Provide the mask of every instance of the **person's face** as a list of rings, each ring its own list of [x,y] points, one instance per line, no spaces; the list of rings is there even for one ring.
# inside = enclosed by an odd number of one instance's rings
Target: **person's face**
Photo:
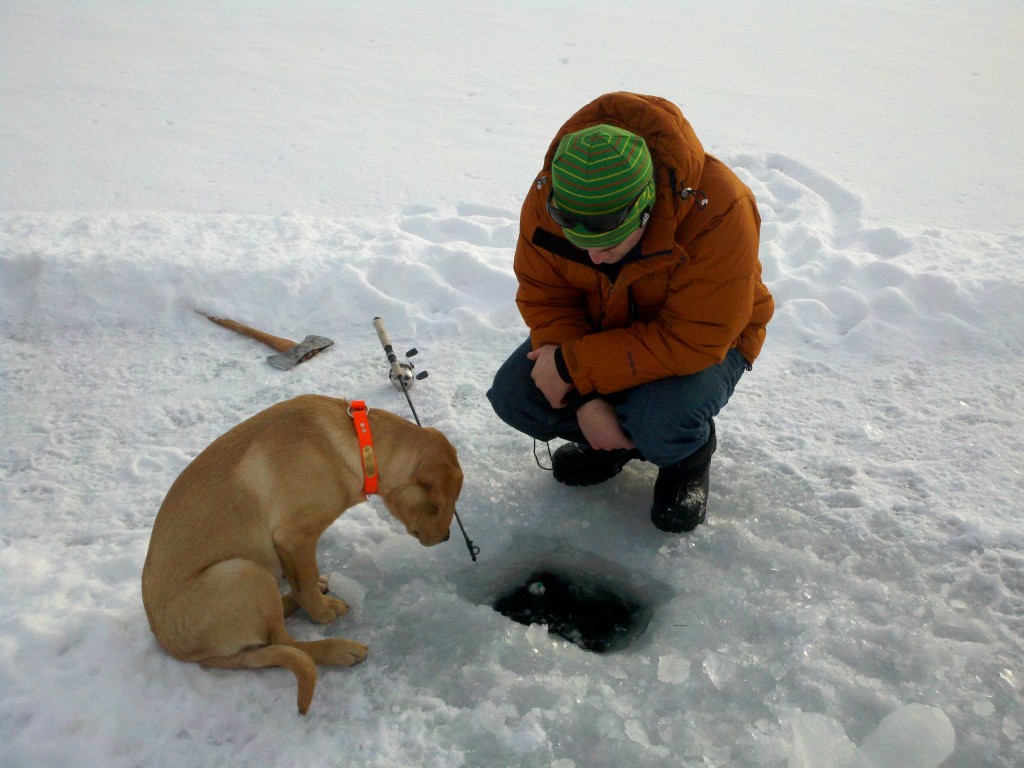
[[[603,264],[615,264],[627,255],[634,246],[639,242],[642,237],[644,232],[644,228],[639,228],[622,242],[612,247],[601,249],[589,249],[588,254],[594,264],[598,265]]]

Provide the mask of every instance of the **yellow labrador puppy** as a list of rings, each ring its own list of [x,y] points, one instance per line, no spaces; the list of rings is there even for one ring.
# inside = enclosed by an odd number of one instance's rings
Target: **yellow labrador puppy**
[[[349,611],[345,602],[327,595],[326,581],[319,573],[315,552],[320,535],[347,509],[365,500],[362,456],[347,400],[306,394],[275,405],[232,428],[200,453],[173,483],[157,515],[142,576],[142,596],[151,629],[162,647],[177,659],[223,668],[285,667],[294,673],[298,682],[298,710],[307,713],[316,683],[318,664],[349,666],[363,661],[367,646],[337,637],[308,643],[294,640],[285,629],[284,618],[301,606],[316,622],[328,624]],[[463,478],[455,449],[440,431],[420,427],[392,413],[372,408],[369,417],[379,478],[379,494],[388,510],[426,547],[447,540]],[[291,591],[282,596],[278,585],[283,576]]]

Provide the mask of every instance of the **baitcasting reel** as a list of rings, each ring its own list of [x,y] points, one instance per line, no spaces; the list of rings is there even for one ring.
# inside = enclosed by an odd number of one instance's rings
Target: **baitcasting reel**
[[[413,375],[414,364],[409,359],[419,353],[415,347],[405,353],[406,362],[400,362],[394,352],[390,340],[380,317],[374,317],[373,323],[390,365],[389,378],[392,384],[398,391],[405,392],[411,389],[415,381],[422,380],[429,375],[425,370]]]

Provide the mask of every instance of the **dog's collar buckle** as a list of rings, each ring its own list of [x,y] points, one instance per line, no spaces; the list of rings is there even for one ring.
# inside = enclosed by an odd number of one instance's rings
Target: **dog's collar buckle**
[[[358,400],[351,402],[347,410],[348,414],[353,420],[360,449],[360,455],[363,468],[364,479],[363,492],[368,495],[378,493],[378,476],[377,465],[370,426],[368,419],[368,410],[364,401]]]

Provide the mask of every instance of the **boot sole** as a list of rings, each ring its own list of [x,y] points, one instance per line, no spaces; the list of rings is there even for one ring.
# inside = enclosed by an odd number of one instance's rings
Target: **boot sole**
[[[560,483],[572,487],[586,487],[601,484],[617,476],[630,461],[637,460],[645,461],[637,450],[636,455],[630,455],[622,463],[617,466],[613,465],[614,472],[600,479],[590,480],[573,480],[560,477],[557,471],[553,472],[554,479]]]
[[[576,481],[559,477],[557,473],[553,475],[555,480],[561,484],[573,487],[587,487],[601,484],[613,478],[621,473],[623,467],[619,467],[615,472],[601,479],[592,480]]]
[[[659,506],[651,506],[651,521],[657,529],[669,533],[689,533],[705,522],[707,517],[707,511],[706,507],[698,514],[687,515]]]

